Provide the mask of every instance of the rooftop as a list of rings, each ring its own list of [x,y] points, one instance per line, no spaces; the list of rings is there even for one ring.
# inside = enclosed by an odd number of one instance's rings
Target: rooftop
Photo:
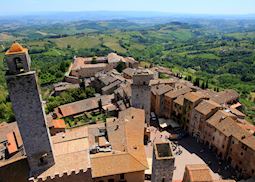
[[[22,45],[18,44],[20,43],[14,42],[11,46],[9,50],[5,53],[5,55],[20,54],[22,54],[28,52],[28,49],[27,48],[23,48]]]
[[[174,85],[176,81],[175,80],[171,78],[172,79],[156,79],[150,80],[150,84],[151,86],[156,85],[163,84],[170,85]]]
[[[211,97],[211,99],[219,104],[226,104],[233,101],[237,100],[239,98],[239,94],[234,90],[224,90],[226,91],[219,92],[215,94],[215,95]]]
[[[185,99],[189,100],[191,102],[195,102],[204,97],[205,96],[197,92],[190,92],[188,93],[187,93],[183,96],[185,96]]]
[[[171,91],[170,91],[164,95],[167,97],[174,99],[181,95],[183,95],[187,93],[192,91],[189,87],[186,87],[179,89]]]
[[[102,104],[103,106],[109,104],[114,97],[113,95],[102,95],[104,96],[95,97],[86,99],[68,104],[60,106],[56,108],[55,107],[55,112],[59,118],[65,117],[78,114],[98,108],[98,103],[101,98]]]
[[[55,136],[52,137],[54,153],[55,160],[55,164],[51,167],[42,173],[36,178],[40,179],[40,178],[44,179],[49,176],[54,177],[57,175],[62,175],[67,172],[68,173],[74,172],[79,173],[80,171],[85,172],[91,167],[89,157],[89,151],[88,138],[86,134],[84,132],[86,129],[86,127],[82,127],[66,132],[63,137],[63,134],[59,134]]]
[[[101,67],[105,67],[108,65],[105,63],[101,63],[91,64],[90,61],[92,61],[92,58],[87,58],[77,57],[77,59],[76,57],[72,66],[71,70],[78,70],[82,68],[90,68]]]
[[[144,126],[145,116],[144,111],[140,109],[131,108],[120,112],[118,118],[108,118],[106,123],[106,127],[108,136],[108,140],[111,145],[112,151],[110,152],[100,152],[95,154],[91,154],[91,158],[92,174],[93,177],[99,177],[117,174],[126,173],[145,170],[148,167],[147,162],[143,140]],[[103,161],[105,165],[101,165]],[[94,132],[95,136],[97,134]]]
[[[169,85],[161,84],[160,85],[156,85],[151,88],[152,93],[155,95],[161,95],[166,93],[167,92],[168,92],[174,88]]]
[[[228,137],[231,136],[235,137],[238,140],[242,143],[246,145],[252,149],[255,150],[255,136],[244,128],[239,125],[236,120],[232,118],[230,113],[230,115],[225,115],[227,114],[223,113],[225,111],[218,111],[217,113],[207,120],[208,123],[213,126],[219,131]]]
[[[115,53],[110,53],[109,55],[108,53],[107,60],[108,58],[108,63],[117,63],[121,61],[125,62],[124,61],[124,58],[120,56]]]
[[[155,155],[157,160],[162,160],[171,159],[173,157],[172,152],[170,145],[170,143],[155,143],[154,146]]]
[[[203,164],[194,164],[192,165],[187,165],[186,167],[186,171],[188,174],[190,178],[190,182],[208,182],[213,181],[213,180],[210,170],[207,165]]]
[[[200,103],[199,104],[199,105],[195,107],[195,110],[199,112],[204,115],[208,115],[211,111],[217,108],[220,108],[221,106],[215,102],[211,100],[204,100]]]
[[[54,128],[66,128],[65,121],[61,119],[56,119],[58,120],[53,120],[51,121]]]
[[[179,105],[183,106],[184,100],[184,95],[181,95],[177,97],[174,101],[174,103],[178,104]]]
[[[123,70],[123,73],[128,75],[132,77],[135,73],[137,71],[135,69],[131,68],[127,68]]]

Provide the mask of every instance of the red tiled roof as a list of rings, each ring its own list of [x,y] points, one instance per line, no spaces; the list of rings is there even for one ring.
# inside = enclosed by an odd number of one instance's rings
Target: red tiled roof
[[[13,43],[9,50],[4,54],[8,55],[21,53],[24,53],[28,51],[28,49],[22,47],[19,43],[15,42],[16,43]]]
[[[65,121],[61,119],[57,119],[59,120],[52,120],[52,121],[54,128],[60,128],[58,129],[62,128],[66,128]]]
[[[112,95],[102,95],[104,96],[90,98],[75,102],[60,106],[57,108],[55,108],[55,112],[59,118],[70,116],[82,113],[88,111],[93,110],[98,108],[98,103],[100,99],[102,100],[102,104],[103,106],[111,103],[111,99],[112,100],[114,96]]]
[[[14,134],[15,133],[11,132],[7,134],[7,140],[8,142],[7,147],[9,154],[10,154],[14,153],[18,151],[18,147],[16,143]]]

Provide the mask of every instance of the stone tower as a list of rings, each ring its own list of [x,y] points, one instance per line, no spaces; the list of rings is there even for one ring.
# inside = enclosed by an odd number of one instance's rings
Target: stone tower
[[[154,79],[153,78],[153,74],[151,71],[147,70],[137,70],[133,76],[133,82],[131,86],[132,93],[131,98],[131,106],[137,108],[144,109],[145,111],[145,120],[149,125],[150,121],[151,101],[151,93],[150,80]]]
[[[169,142],[155,142],[153,148],[153,152],[152,171],[152,182],[171,182],[172,180],[173,175],[175,158],[174,157],[172,153],[171,147]]]
[[[9,93],[15,115],[22,138],[25,150],[31,173],[31,175],[36,175],[40,172],[47,169],[54,164],[54,157],[52,149],[52,145],[46,121],[45,112],[43,107],[35,71],[30,71],[30,57],[27,49],[22,47],[19,43],[13,43],[10,49],[6,52],[5,56],[5,60],[7,64],[7,68],[6,77]]]

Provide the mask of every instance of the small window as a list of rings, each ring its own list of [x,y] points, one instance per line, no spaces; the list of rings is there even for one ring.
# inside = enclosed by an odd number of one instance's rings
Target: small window
[[[223,150],[224,149],[224,145],[222,145]]]
[[[241,152],[241,156],[243,156],[243,152]]]
[[[114,179],[109,179],[108,182],[114,182]]]
[[[162,182],[165,182],[165,178],[164,179],[163,177]]]
[[[252,174],[254,174],[255,172],[254,168],[253,170],[252,168]]]
[[[212,139],[214,142],[215,137],[213,137]]]

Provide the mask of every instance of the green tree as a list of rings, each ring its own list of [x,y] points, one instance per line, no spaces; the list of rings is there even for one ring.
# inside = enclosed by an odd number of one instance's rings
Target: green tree
[[[116,68],[117,71],[121,73],[126,67],[126,64],[123,62],[119,62]]]

